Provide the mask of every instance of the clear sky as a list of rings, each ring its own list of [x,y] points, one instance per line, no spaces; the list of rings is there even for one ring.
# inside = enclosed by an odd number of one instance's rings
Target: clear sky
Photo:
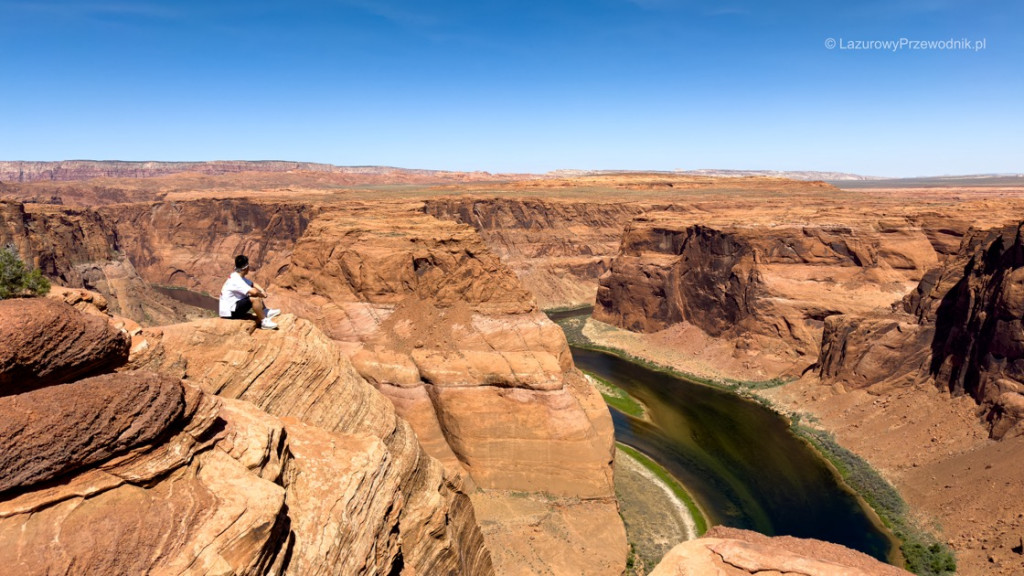
[[[539,172],[556,169],[686,169],[709,168],[845,171],[871,175],[903,176],[1024,171],[1024,3],[1019,0],[618,0],[476,1],[322,0],[303,1],[225,0],[0,0],[0,159],[241,160],[273,159],[437,169]],[[917,43],[951,40],[969,40],[969,49]]]

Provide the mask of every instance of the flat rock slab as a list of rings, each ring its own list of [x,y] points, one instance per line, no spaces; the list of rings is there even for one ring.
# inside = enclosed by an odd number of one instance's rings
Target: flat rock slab
[[[64,303],[45,298],[0,300],[0,397],[113,370],[127,361],[130,344],[127,334],[112,327],[104,317],[84,314]]]
[[[682,543],[671,550],[649,576],[687,576],[691,575],[740,576],[763,574],[817,576],[906,576],[910,573],[843,546],[822,541],[784,536],[770,537],[749,531],[718,526],[713,528],[702,538]]]

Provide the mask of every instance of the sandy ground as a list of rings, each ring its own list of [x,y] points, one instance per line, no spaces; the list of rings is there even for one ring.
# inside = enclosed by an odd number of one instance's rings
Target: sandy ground
[[[663,556],[677,544],[695,538],[696,529],[693,519],[684,503],[677,498],[671,488],[637,461],[620,450],[616,450],[615,463],[615,492],[620,505],[620,513],[625,523],[627,536],[639,561],[635,565],[639,569],[634,573],[641,574],[657,565]]]
[[[908,503],[917,522],[948,543],[957,555],[959,574],[966,576],[1012,576],[1024,574],[1024,436],[991,441],[972,398],[955,398],[928,385],[889,390],[878,396],[864,391],[847,391],[821,385],[813,375],[783,386],[758,392],[784,411],[805,413],[820,427],[833,433],[840,444],[862,457],[894,485]],[[680,334],[637,334],[589,320],[582,333],[598,344],[622,349],[630,354],[669,366],[685,372],[709,378],[766,379],[773,375],[763,367],[751,368],[727,359],[722,346],[699,334],[679,347],[668,344]]]
[[[769,380],[792,366],[792,360],[753,350],[737,350],[735,344],[712,338],[697,327],[684,323],[680,323],[660,332],[649,334],[632,332],[589,318],[583,328],[582,334],[599,345],[623,350],[634,356],[672,367],[682,372],[707,379],[720,380],[728,378],[751,381]]]

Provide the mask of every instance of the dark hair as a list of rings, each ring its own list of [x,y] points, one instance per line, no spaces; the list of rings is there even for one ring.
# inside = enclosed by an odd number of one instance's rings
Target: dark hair
[[[248,258],[244,255],[237,255],[234,261],[236,270],[241,270],[248,267],[249,263]]]

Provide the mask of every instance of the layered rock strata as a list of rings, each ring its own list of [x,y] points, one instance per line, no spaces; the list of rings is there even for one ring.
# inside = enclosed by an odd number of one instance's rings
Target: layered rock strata
[[[411,423],[425,449],[444,463],[447,472],[485,491],[472,497],[487,504],[478,516],[492,549],[515,549],[521,552],[497,559],[499,570],[514,570],[511,558],[535,555],[551,560],[562,555],[566,562],[600,566],[599,573],[618,573],[625,560],[625,536],[614,499],[611,468],[613,433],[610,417],[599,394],[574,368],[563,333],[540,312],[529,293],[469,227],[441,221],[400,205],[388,212],[377,206],[372,212],[362,207],[324,212],[312,222],[293,250],[287,270],[273,279],[274,304],[309,318],[342,344],[359,373],[392,400],[400,415]],[[510,526],[535,513],[534,506],[512,492],[561,499],[539,505],[545,519],[535,523],[546,537],[533,539]],[[550,537],[567,523],[577,525],[583,517],[603,527],[601,543],[584,532],[560,540]]]
[[[422,203],[342,203],[312,207],[304,204],[223,200],[107,206],[93,213],[99,223],[116,231],[112,238],[118,254],[148,284],[178,286],[196,292],[217,293],[235,253],[249,253],[257,281],[271,288],[271,304],[312,320],[351,356],[358,371],[392,400],[402,416],[410,422],[429,453],[444,462],[448,483],[487,490],[546,494],[545,498],[590,499],[585,516],[612,526],[615,546],[593,547],[585,536],[560,546],[580,552],[579,563],[588,554],[606,555],[608,567],[624,562],[625,542],[612,491],[612,426],[600,396],[572,367],[571,357],[560,330],[543,315],[517,278],[491,253],[471,227],[440,221],[422,213]],[[113,310],[153,324],[146,301],[105,289]],[[584,509],[566,499],[552,517],[570,520]],[[136,351],[158,344],[151,334],[136,341]],[[59,214],[54,207],[32,207],[22,212]],[[561,554],[552,541],[538,555]],[[273,406],[248,398],[275,414]],[[505,534],[513,540],[522,536],[510,531]],[[558,530],[557,521],[544,529]]]
[[[51,299],[13,299],[0,301],[0,375],[0,396],[5,396],[48,385],[67,382],[86,376],[112,371],[128,359],[129,339],[125,333],[112,327],[105,318],[77,313],[71,306]]]
[[[319,210],[302,203],[256,202],[240,199],[184,202],[141,203],[101,208],[97,210],[109,227],[116,230],[120,249],[143,278],[154,285],[178,287],[218,297],[224,280],[233,268],[233,257],[238,254],[246,254],[257,281],[264,283],[287,267],[287,259],[290,251]]]
[[[607,269],[618,248],[623,228],[635,216],[646,209],[642,204],[600,201],[587,202],[536,198],[451,197],[425,200],[423,211],[438,218],[470,225],[476,229],[487,245],[519,278],[523,285],[529,287],[541,308],[549,308],[592,304],[597,290],[597,280]]]
[[[954,395],[968,395],[984,407],[992,437],[1024,434],[1024,323],[1024,249],[1021,238],[1021,224],[987,231],[975,231],[966,237],[958,257],[930,271],[894,312],[869,318],[836,318],[827,323],[823,341],[820,373],[822,381],[856,387],[875,385],[889,386],[931,379]]]
[[[437,455],[457,467],[465,467],[476,482],[487,488],[533,490],[584,497],[610,495],[611,427],[596,391],[581,382],[561,331],[538,311],[530,295],[469,228],[410,213],[388,215],[329,213],[317,219],[296,246],[288,270],[273,281],[288,309],[315,320],[332,337],[348,343],[358,370],[400,405],[427,445],[448,444]]]
[[[658,332],[676,324],[693,325],[712,337],[735,342],[739,355],[745,350],[764,351],[790,360],[789,374],[798,374],[815,362],[824,318],[837,314],[862,313],[885,307],[905,294],[938,259],[925,232],[906,221],[882,221],[863,223],[859,228],[815,225],[738,226],[708,226],[696,223],[692,215],[669,212],[650,212],[633,220],[623,235],[620,251],[606,274],[601,277],[594,317],[599,320],[639,332]]]
[[[0,202],[0,244],[13,245],[23,261],[40,270],[56,283],[66,287],[87,289],[100,293],[108,303],[112,313],[131,318],[143,324],[169,323],[208,315],[204,311],[177,302],[156,292],[151,283],[142,277],[125,253],[118,227],[108,216],[93,210]]]
[[[363,381],[318,331],[300,320],[296,327],[289,316],[278,333],[254,333],[246,323],[217,320],[138,335],[131,367],[157,368],[162,374],[137,369],[43,387],[0,398],[0,443],[4,459],[0,487],[0,562],[18,574],[95,573],[379,574],[384,573],[491,574],[491,563],[467,497],[441,478],[441,465],[424,454],[407,424],[398,418],[388,402]],[[287,417],[272,416],[249,402],[212,395],[214,391],[245,397]],[[71,318],[83,314],[54,301]],[[322,401],[318,411],[310,411],[314,397]],[[271,342],[257,342],[262,334],[276,338]]]
[[[0,425],[0,437],[18,445],[8,447],[0,461],[0,492],[18,488],[27,488],[102,461],[141,445],[150,444],[164,433],[167,425],[178,420],[184,409],[183,393],[179,381],[150,374],[110,374],[36,389],[20,394],[0,397],[0,412],[5,416]]]
[[[355,460],[368,468],[357,472],[377,479],[358,488],[369,494],[348,494],[348,498],[376,499],[371,493],[382,490],[379,514],[392,517],[393,545],[398,546],[405,564],[421,573],[448,572],[454,569],[483,569],[490,563],[471,508],[460,484],[444,479],[441,465],[423,452],[408,424],[397,416],[392,405],[357,374],[339,346],[307,321],[287,315],[280,319],[278,332],[257,331],[252,323],[214,319],[145,330],[140,336],[130,365],[175,375],[199,386],[206,393],[244,400],[277,417],[283,418],[289,430],[298,426],[313,438],[299,445],[305,454],[337,453],[342,462],[353,449],[325,432],[355,436],[373,457],[360,456]],[[306,534],[315,534],[322,520],[338,524],[315,499],[300,502],[293,521],[303,526]],[[321,483],[350,468],[333,469],[326,464],[314,462],[315,471],[296,476],[313,496],[323,498]],[[354,508],[359,501],[344,504]],[[372,546],[366,540],[360,546]]]

